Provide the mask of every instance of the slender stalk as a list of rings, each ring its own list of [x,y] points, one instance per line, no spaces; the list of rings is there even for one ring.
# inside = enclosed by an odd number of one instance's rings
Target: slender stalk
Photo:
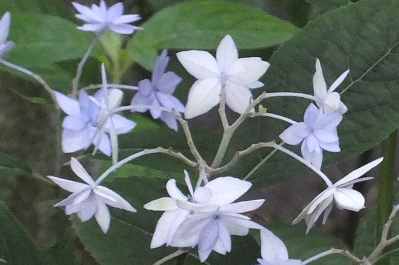
[[[376,221],[377,240],[380,239],[383,232],[384,224],[388,221],[393,204],[393,186],[395,179],[394,168],[395,159],[396,135],[396,131],[389,135],[387,139],[382,142],[382,151],[384,158],[381,164],[381,168],[378,185],[377,212],[377,223]],[[377,265],[389,265],[390,261],[389,258],[378,261]]]
[[[302,264],[306,265],[307,264],[317,260],[323,257],[334,254],[340,254],[347,257],[348,258],[352,261],[356,263],[362,263],[363,261],[358,258],[350,253],[349,251],[345,250],[332,248],[332,249],[325,251],[314,256],[302,262]]]
[[[119,84],[107,84],[107,87],[110,88],[118,88],[122,89],[131,90],[135,91],[139,89],[138,86],[123,85]],[[103,84],[94,84],[81,88],[83,90],[88,90],[102,88],[103,86]]]
[[[105,31],[102,31],[98,33],[92,43],[89,47],[79,63],[77,69],[76,74],[73,80],[72,81],[72,95],[75,99],[77,97],[78,93],[78,89],[80,78],[82,74],[83,68],[93,49],[98,42],[99,42],[100,38],[104,32]]]
[[[97,179],[95,183],[98,185],[100,183],[111,173],[125,164],[133,160],[145,155],[159,153],[167,154],[171,156],[181,160],[188,165],[192,167],[196,167],[198,164],[184,156],[183,154],[179,152],[175,152],[169,149],[167,149],[160,147],[156,147],[158,148],[150,149],[146,149],[137,153],[131,155],[119,161],[115,164],[110,167]]]
[[[269,117],[280,120],[284,121],[291,124],[296,124],[297,122],[284,116],[272,113],[255,113],[250,115],[252,116],[250,117],[260,117],[258,116],[265,117]]]
[[[315,97],[312,95],[305,94],[303,93],[285,92],[276,92],[274,93],[267,93],[267,97],[265,98],[280,97],[298,97],[313,100],[315,100]]]
[[[157,261],[158,262],[153,263],[153,265],[160,265],[165,263],[166,262],[175,258],[178,258],[178,264],[184,264],[184,260],[187,253],[187,250],[183,249],[178,249],[177,251]],[[181,257],[182,255],[183,263],[180,262],[181,259],[177,257]]]
[[[30,76],[42,85],[45,90],[49,93],[54,103],[55,103],[57,107],[58,109],[58,105],[55,97],[53,91],[54,91],[44,80],[41,76],[27,69],[14,64],[9,62],[2,59],[0,59],[0,63],[8,67],[23,73],[29,76]]]

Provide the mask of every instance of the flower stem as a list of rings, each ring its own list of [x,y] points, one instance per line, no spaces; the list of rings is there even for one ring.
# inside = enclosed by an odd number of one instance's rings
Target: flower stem
[[[396,136],[396,131],[389,135],[387,139],[382,142],[382,151],[384,158],[383,162],[381,164],[381,172],[379,178],[378,187],[377,210],[377,225],[376,229],[377,233],[377,240],[380,240],[381,236],[383,232],[384,224],[388,221],[393,205],[393,186],[395,179],[394,168],[395,158]],[[378,262],[378,265],[389,265],[391,260],[387,259],[383,259]]]
[[[75,99],[77,97],[78,93],[78,89],[80,78],[82,74],[83,68],[93,49],[98,42],[99,42],[100,38],[104,32],[105,31],[102,31],[98,33],[92,43],[89,47],[79,63],[77,69],[76,74],[72,82],[72,95]]]

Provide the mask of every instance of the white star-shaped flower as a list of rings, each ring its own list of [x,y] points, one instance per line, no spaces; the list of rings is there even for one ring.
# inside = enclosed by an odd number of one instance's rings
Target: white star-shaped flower
[[[310,104],[306,110],[304,116],[304,122],[300,122],[292,125],[282,132],[279,137],[288,144],[292,145],[296,145],[302,142],[301,149],[302,155],[305,160],[318,168],[321,168],[323,157],[322,150],[326,150],[332,152],[340,152],[339,139],[337,132],[337,127],[342,120],[342,115],[335,113],[322,114],[314,104]]]
[[[261,245],[261,255],[262,259],[258,259],[259,265],[301,265],[303,264],[301,260],[293,259],[289,259],[288,252],[284,242],[270,231],[266,229],[260,229]]]
[[[246,110],[250,102],[252,95],[250,89],[258,88],[264,85],[257,80],[266,72],[270,64],[262,60],[258,57],[242,58],[238,58],[238,52],[235,44],[230,35],[226,35],[220,43],[216,52],[216,60],[209,52],[195,50],[179,52],[177,57],[185,69],[193,76],[198,79],[192,86],[189,92],[185,115],[186,118],[192,118],[205,113],[220,102],[220,94],[224,89],[227,106],[234,111],[241,114]]]
[[[65,206],[65,211],[67,215],[76,213],[83,223],[95,216],[97,222],[105,234],[108,231],[110,224],[111,217],[107,205],[117,208],[132,212],[137,212],[128,202],[115,192],[106,187],[102,186],[95,182],[82,166],[77,159],[71,158],[70,162],[72,171],[81,179],[86,183],[77,182],[52,176],[47,176],[50,179],[63,189],[72,193],[69,197],[54,205],[57,207]]]
[[[78,27],[78,29],[85,31],[102,32],[109,28],[111,30],[117,33],[122,34],[132,34],[136,30],[142,28],[128,24],[141,19],[139,15],[135,14],[123,15],[124,9],[123,3],[119,2],[115,4],[108,8],[105,1],[101,0],[99,6],[93,4],[90,8],[75,2],[71,3],[80,14],[75,15],[78,19],[88,22],[82,26]]]
[[[2,57],[12,49],[15,45],[16,44],[12,41],[7,41],[7,40],[9,33],[11,20],[11,16],[9,12],[6,12],[2,17],[0,21],[0,58]]]
[[[355,170],[329,187],[321,193],[307,205],[293,222],[294,225],[304,218],[307,224],[307,234],[324,211],[323,224],[325,223],[331,211],[333,204],[334,200],[339,209],[345,209],[357,212],[364,208],[365,200],[361,193],[352,189],[354,183],[356,183],[372,179],[372,177],[365,177],[361,178],[361,176],[379,164],[384,158],[379,158]]]
[[[146,209],[166,212],[159,218],[150,247],[157,247],[166,244],[170,246],[181,247],[194,247],[198,245],[199,254],[201,261],[205,261],[213,250],[221,254],[231,251],[231,242],[230,235],[247,235],[250,228],[261,229],[261,226],[250,220],[250,218],[241,214],[258,208],[263,204],[264,200],[256,200],[233,203],[251,187],[251,183],[246,181],[231,177],[220,177],[207,183],[207,184],[194,190],[191,185],[187,172],[185,172],[185,178],[190,194],[189,196],[185,196],[176,186],[174,179],[167,182],[167,191],[171,197],[166,197],[155,200],[145,205]]]
[[[348,74],[349,70],[346,71],[339,76],[327,90],[327,85],[324,78],[321,66],[319,59],[316,59],[316,71],[313,77],[313,84],[315,100],[318,107],[325,113],[338,112],[339,114],[343,114],[347,112],[347,108],[340,98],[340,94],[334,90],[341,84]]]

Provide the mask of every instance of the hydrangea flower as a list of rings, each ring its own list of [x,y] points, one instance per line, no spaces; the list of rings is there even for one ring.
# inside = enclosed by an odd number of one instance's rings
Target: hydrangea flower
[[[303,264],[301,260],[293,259],[289,259],[288,252],[284,242],[270,231],[266,229],[260,229],[261,247],[261,255],[262,259],[258,259],[259,265],[301,265]]]
[[[167,66],[169,61],[166,50],[164,50],[158,58],[154,67],[151,80],[147,79],[140,81],[138,85],[138,91],[132,99],[131,103],[132,107],[132,111],[144,112],[149,110],[153,118],[156,119],[160,118],[168,127],[176,131],[178,130],[178,123],[172,112],[164,111],[156,107],[162,107],[170,109],[174,109],[178,112],[182,113],[186,110],[184,106],[173,94],[177,86],[181,82],[181,78],[171,71],[165,72]],[[140,105],[150,107],[139,108]]]
[[[307,205],[293,222],[294,225],[303,219],[307,222],[307,234],[324,211],[323,224],[325,223],[332,209],[334,200],[339,209],[345,209],[357,212],[364,208],[365,200],[361,193],[352,189],[353,184],[371,179],[373,177],[365,177],[361,178],[361,176],[379,164],[384,158],[379,158],[355,170],[329,187],[321,193]]]
[[[235,44],[230,35],[226,35],[220,43],[217,49],[215,58],[208,52],[195,50],[189,51],[185,51],[177,53],[177,57],[185,69],[193,76],[198,79],[192,86],[189,92],[186,108],[185,117],[189,119],[205,113],[220,102],[220,92],[225,91],[226,102],[227,106],[234,111],[241,114],[246,110],[252,97],[250,89],[258,88],[264,85],[257,80],[266,72],[270,64],[262,60],[258,57],[242,58],[238,58],[238,52]]]
[[[67,115],[63,121],[62,144],[63,153],[70,153],[87,149],[93,143],[95,147],[107,156],[111,156],[111,143],[108,134],[113,133],[117,135],[127,133],[136,126],[135,122],[113,113],[113,110],[118,107],[122,99],[123,92],[117,89],[107,89],[107,85],[105,75],[105,70],[102,66],[103,86],[94,96],[90,96],[83,90],[80,91],[78,100],[68,97],[56,91],[54,93],[56,99],[59,106]]]
[[[97,222],[104,233],[108,231],[110,225],[111,217],[107,205],[112,207],[126,210],[132,212],[137,212],[128,202],[115,192],[106,187],[102,186],[95,182],[82,166],[77,159],[71,157],[71,163],[70,161],[72,171],[81,179],[86,183],[77,182],[60,178],[53,176],[47,176],[50,179],[63,189],[72,193],[69,197],[54,205],[57,207],[61,207],[65,206],[65,211],[67,215],[76,213],[83,223],[84,222],[90,219],[94,216]]]
[[[158,222],[151,245],[153,247],[157,247],[164,244],[177,247],[193,247],[198,246],[198,251],[201,261],[205,261],[213,250],[221,254],[231,251],[231,235],[236,235],[243,236],[248,234],[250,228],[260,229],[262,227],[246,216],[241,214],[258,208],[263,204],[264,200],[256,200],[233,203],[249,189],[252,184],[246,181],[231,177],[220,177],[209,182],[203,186],[193,190],[188,174],[185,173],[190,195],[186,196],[177,188],[174,180],[168,182],[167,188],[168,192],[171,197],[167,197],[155,200],[145,205],[145,209],[166,211]]]
[[[322,150],[326,150],[332,152],[340,152],[339,142],[339,138],[337,134],[337,127],[342,120],[342,115],[335,113],[331,113],[323,114],[314,104],[310,104],[306,110],[304,116],[304,122],[300,122],[292,125],[282,132],[279,137],[288,144],[292,145],[296,145],[302,142],[301,149],[302,155],[305,160],[318,168],[321,168],[323,157]]]
[[[13,48],[14,48],[15,44],[13,41],[7,41],[7,40],[9,33],[11,20],[11,16],[9,12],[6,12],[2,17],[0,21],[0,58],[4,56],[7,53]]]
[[[77,18],[86,22],[88,22],[82,26],[76,28],[85,31],[102,32],[109,28],[111,30],[117,33],[122,34],[132,34],[136,30],[142,28],[128,24],[136,21],[141,19],[139,15],[135,14],[123,15],[124,9],[123,3],[119,2],[115,4],[108,8],[105,1],[101,0],[99,6],[93,4],[90,8],[75,2],[71,3],[80,14],[75,15]]]
[[[325,113],[338,112],[339,114],[343,114],[347,112],[347,108],[340,98],[340,94],[334,91],[341,84],[348,74],[349,70],[346,71],[339,76],[327,90],[327,86],[324,78],[321,66],[319,59],[316,59],[316,71],[313,77],[313,84],[315,100],[318,107]]]

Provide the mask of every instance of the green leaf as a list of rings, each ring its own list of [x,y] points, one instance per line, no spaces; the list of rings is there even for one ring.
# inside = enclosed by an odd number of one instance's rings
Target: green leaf
[[[247,6],[228,2],[216,1],[189,1],[166,8],[158,12],[146,22],[141,25],[144,30],[138,31],[127,45],[127,50],[133,60],[148,69],[152,69],[152,67],[155,62],[157,51],[165,48],[182,49],[215,49],[221,40],[225,35],[230,34],[233,38],[240,49],[252,49],[268,47],[279,44],[289,39],[298,29],[290,23],[280,20],[267,14],[261,10]]]
[[[46,252],[49,257],[51,257],[53,264],[58,265],[75,265],[79,264],[77,262],[75,253],[76,249],[76,235],[72,232],[74,231],[70,231],[53,246],[48,250]]]
[[[112,180],[104,182],[104,185],[117,192],[137,209],[138,213],[132,213],[117,209],[111,209],[111,213],[112,219],[109,231],[105,235],[100,229],[94,218],[87,222],[82,223],[75,215],[72,219],[73,227],[85,247],[98,262],[103,265],[112,265],[116,264],[121,265],[136,265],[151,264],[177,250],[176,248],[172,248],[162,247],[154,249],[150,249],[150,243],[157,221],[161,214],[160,212],[149,211],[142,208],[145,203],[163,196],[167,196],[165,188],[166,180],[162,179],[133,177],[135,178],[115,178]],[[259,254],[259,248],[253,238],[249,236],[244,238],[239,238],[233,241],[233,252],[224,256],[217,254],[212,254],[205,264],[216,265],[231,265],[254,264]],[[195,249],[187,257],[187,264],[199,264]]]
[[[43,252],[40,251],[29,234],[8,209],[4,203],[0,201],[0,264],[4,263],[8,265],[30,264],[35,265],[42,265],[51,264]]]
[[[22,161],[16,158],[11,156],[4,153],[0,153],[0,177],[12,177],[24,175],[24,176],[28,176],[32,174],[33,173],[31,168]]]
[[[265,223],[265,227],[274,233],[286,244],[289,253],[289,257],[295,259],[300,259],[303,261],[319,253],[323,252],[332,248],[349,249],[342,241],[335,237],[317,229],[312,229],[309,234],[305,234],[306,228],[299,225],[295,226],[279,223]],[[325,257],[311,263],[313,265],[334,265],[338,264],[343,265],[349,265],[353,263],[350,260],[342,256],[336,255],[332,255]]]
[[[69,10],[63,2],[56,0],[37,0],[33,1],[17,0],[2,0],[0,7],[0,11],[1,15],[7,11],[9,11],[13,14],[18,13],[34,13],[49,14],[61,16],[65,16],[69,14]]]
[[[338,128],[341,149],[340,153],[325,153],[324,165],[330,165],[363,152],[377,145],[393,131],[399,127],[399,50],[399,28],[395,26],[399,23],[399,2],[395,0],[384,1],[383,5],[378,0],[364,0],[354,4],[350,4],[332,11],[307,24],[302,30],[278,49],[270,59],[271,65],[262,81],[266,84],[264,89],[269,92],[286,91],[313,94],[312,80],[315,70],[316,57],[320,59],[327,84],[330,85],[342,73],[349,68],[350,74],[337,90],[342,93],[342,101],[347,105],[349,110]],[[296,176],[305,171],[305,166],[285,155],[278,154],[267,163],[250,178],[258,185],[264,186]],[[249,121],[235,139],[236,147],[231,151],[230,156],[238,149],[259,141],[268,141],[276,139],[281,131],[274,128],[288,127],[288,124],[265,119]],[[276,113],[302,122],[304,112],[310,101],[303,99],[291,98],[265,100],[262,104],[272,113]],[[251,162],[248,158],[238,165],[236,176],[245,174],[261,159],[251,155]],[[249,136],[248,131],[254,132]],[[299,151],[297,146],[294,150]]]

